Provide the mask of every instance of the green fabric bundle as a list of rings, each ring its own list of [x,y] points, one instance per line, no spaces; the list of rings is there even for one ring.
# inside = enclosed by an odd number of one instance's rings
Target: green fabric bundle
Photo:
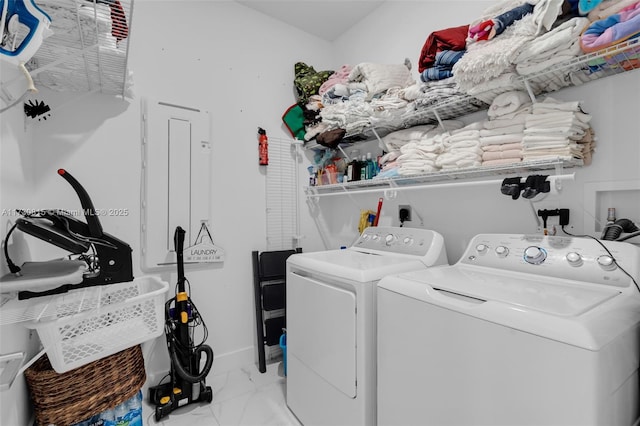
[[[295,74],[294,79],[294,84],[297,92],[299,104],[306,104],[310,96],[318,94],[320,86],[335,72],[331,70],[316,71],[313,67],[302,62],[296,62],[294,69]]]
[[[306,133],[304,123],[304,112],[302,107],[298,104],[294,104],[287,109],[284,113],[282,117],[283,122],[293,137],[299,140],[303,140]]]

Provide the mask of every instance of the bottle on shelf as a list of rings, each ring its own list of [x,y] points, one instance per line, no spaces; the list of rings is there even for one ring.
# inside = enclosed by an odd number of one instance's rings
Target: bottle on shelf
[[[357,155],[350,157],[353,158],[347,167],[347,173],[349,176],[349,182],[360,180],[360,160],[358,160],[358,156]]]
[[[377,173],[376,168],[376,161],[374,161],[371,152],[368,152],[366,156],[366,179],[371,179],[376,176]]]
[[[366,180],[367,178],[367,160],[366,155],[363,154],[361,158],[359,163],[360,169],[360,179],[358,180]]]

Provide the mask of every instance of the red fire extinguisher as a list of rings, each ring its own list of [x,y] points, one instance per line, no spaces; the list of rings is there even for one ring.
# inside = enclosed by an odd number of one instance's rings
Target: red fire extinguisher
[[[268,159],[268,138],[265,130],[261,128],[258,128],[259,139],[259,165],[268,165],[269,160]]]

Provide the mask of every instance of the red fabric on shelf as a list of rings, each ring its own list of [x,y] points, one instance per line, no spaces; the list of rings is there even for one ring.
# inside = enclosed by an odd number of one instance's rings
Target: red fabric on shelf
[[[423,46],[418,63],[418,71],[421,73],[426,69],[434,66],[436,55],[439,51],[448,50],[462,51],[466,49],[466,40],[468,35],[469,25],[463,25],[433,32],[428,37]]]

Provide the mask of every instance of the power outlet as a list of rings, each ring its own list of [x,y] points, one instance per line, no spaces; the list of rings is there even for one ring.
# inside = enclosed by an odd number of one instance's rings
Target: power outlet
[[[413,220],[412,219],[412,210],[410,205],[399,205],[399,211],[398,213],[400,222],[409,221]]]

